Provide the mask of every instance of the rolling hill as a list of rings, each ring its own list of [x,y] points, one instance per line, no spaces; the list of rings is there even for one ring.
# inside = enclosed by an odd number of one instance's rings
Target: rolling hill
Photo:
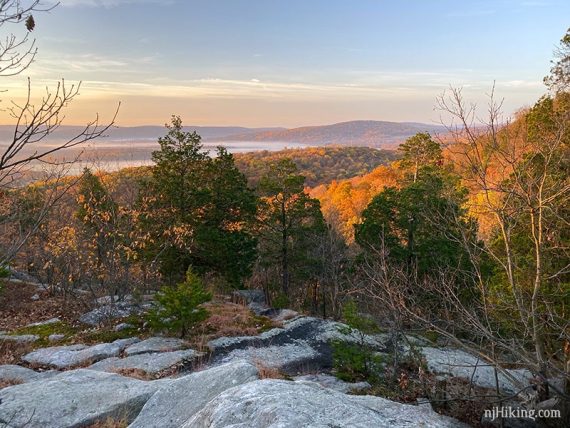
[[[401,142],[419,132],[443,133],[447,130],[441,126],[410,122],[364,121],[352,121],[322,126],[313,126],[290,129],[282,129],[253,132],[224,137],[226,141],[286,142],[301,143],[308,145],[325,145],[332,144],[336,145],[355,146],[384,147],[388,148],[396,146]]]

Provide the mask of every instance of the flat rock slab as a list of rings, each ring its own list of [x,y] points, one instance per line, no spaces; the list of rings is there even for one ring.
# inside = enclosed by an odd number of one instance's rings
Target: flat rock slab
[[[89,367],[93,370],[119,373],[127,375],[135,375],[142,376],[149,379],[160,377],[165,372],[170,375],[173,369],[182,368],[186,367],[204,354],[191,349],[183,350],[162,353],[140,354],[134,355],[123,358],[109,358],[98,362]]]
[[[188,347],[188,342],[176,338],[156,337],[152,337],[132,345],[125,349],[125,355],[130,356],[140,354],[149,353],[166,352],[184,349]]]
[[[438,428],[467,427],[456,420],[438,414],[428,409],[394,402],[377,397],[348,395],[310,383],[267,379],[248,383],[226,390],[208,403],[205,407],[182,426],[186,428],[207,427],[212,428],[231,427],[282,428],[313,427],[360,428],[381,427],[402,428]]]
[[[65,337],[65,335],[63,334],[52,334],[48,336],[49,343],[50,342],[55,342],[63,340]]]
[[[461,350],[445,348],[438,348],[426,347],[421,349],[427,363],[429,370],[435,373],[464,378],[471,381],[476,385],[486,388],[496,389],[495,369],[485,361],[478,358]],[[500,390],[510,393],[515,393],[521,390],[510,379],[501,372],[497,372]],[[532,377],[530,371],[523,369],[505,370],[524,386],[528,386]]]
[[[231,338],[224,337],[208,342],[208,346],[214,355],[216,356],[228,353],[236,349],[243,349],[251,346],[256,347],[282,345],[289,343],[293,343],[300,340],[313,345],[326,345],[335,340],[350,342],[356,342],[360,339],[357,335],[345,334],[339,330],[348,326],[337,322],[310,317],[300,317],[295,319],[284,322],[284,327],[272,329],[257,336],[229,337]],[[367,344],[379,350],[384,350],[384,345],[383,339],[377,336],[365,335],[364,338]]]
[[[131,338],[127,339],[120,339],[110,343],[104,343],[91,346],[80,344],[64,346],[59,346],[39,349],[23,356],[21,360],[35,367],[48,367],[62,370],[87,365],[103,359],[117,356],[126,348],[140,340],[137,338]]]
[[[300,317],[289,321],[284,321],[284,328],[276,328],[263,333],[258,336],[252,336],[221,338],[210,341],[208,345],[211,351],[215,362],[227,362],[233,359],[257,360],[268,366],[280,369],[289,374],[297,374],[308,369],[314,370],[329,369],[332,365],[332,351],[331,342],[338,340],[347,342],[356,343],[361,339],[355,335],[345,334],[340,331],[345,325],[332,321],[309,317]],[[376,350],[384,350],[383,336],[364,336],[365,342]]]
[[[8,422],[10,427],[45,428],[80,427],[88,426],[99,421],[104,421],[110,418],[123,419],[129,422],[133,420],[146,402],[161,384],[153,382],[141,381],[113,374],[83,369],[62,373],[52,379],[13,386],[0,390],[0,424]]]
[[[129,294],[124,296],[120,299],[116,296],[111,296],[109,295],[100,297],[96,299],[96,303],[100,305],[104,305],[116,303],[131,302],[135,301],[134,297]]]
[[[324,387],[343,393],[350,393],[359,392],[371,388],[371,385],[367,382],[361,382],[349,383],[335,377],[336,376],[325,374],[312,374],[308,375],[298,376],[293,379],[296,381],[316,383]]]
[[[15,365],[0,365],[0,382],[4,382],[25,383],[40,378],[39,373],[35,371],[21,366]]]
[[[47,320],[29,324],[25,327],[31,327],[42,326],[60,323],[62,322],[60,318],[52,318]]]
[[[4,341],[13,342],[20,344],[23,344],[32,343],[36,341],[40,338],[38,335],[29,334],[25,335],[13,335],[4,334],[0,335],[0,342]]]
[[[115,319],[123,318],[133,314],[140,314],[150,307],[149,304],[144,304],[140,305],[132,302],[119,302],[112,304],[106,304],[96,308],[91,311],[80,316],[79,320],[83,323],[93,326],[97,326]]]
[[[226,390],[233,387],[257,380],[258,374],[257,368],[245,361],[236,361],[231,363],[191,374],[175,380],[155,393],[145,405],[138,416],[128,428],[177,428],[192,417],[212,399]]]
[[[301,342],[275,346],[271,346],[258,348],[254,347],[250,347],[246,349],[236,349],[224,357],[220,362],[225,363],[237,360],[244,360],[248,361],[252,364],[278,370],[280,372],[288,374],[295,374],[318,369],[329,364],[328,359],[308,344]]]

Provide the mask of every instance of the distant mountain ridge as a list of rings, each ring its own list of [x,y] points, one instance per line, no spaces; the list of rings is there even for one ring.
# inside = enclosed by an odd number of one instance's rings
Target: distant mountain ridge
[[[112,140],[155,141],[160,137],[165,135],[167,131],[164,126],[151,126],[113,127],[106,132],[107,137]],[[254,134],[260,132],[264,132],[284,130],[286,128],[252,128],[232,126],[185,126],[184,131],[196,131],[205,140],[222,140],[226,138],[237,134],[244,135]],[[76,135],[84,129],[82,126],[61,126],[55,133],[49,136],[49,139],[57,139],[70,138]],[[0,142],[11,140],[14,131],[14,127],[10,125],[0,125]]]
[[[318,126],[310,126],[291,129],[262,131],[226,137],[226,141],[246,141],[269,142],[273,141],[303,143],[309,145],[325,145],[329,144],[340,145],[380,147],[387,147],[394,146],[419,132],[443,133],[447,130],[442,126],[411,122],[366,121],[355,121],[343,122],[330,125]]]
[[[270,128],[252,128],[233,126],[184,126],[185,131],[195,131],[202,137],[205,142],[252,142],[269,143],[273,142],[302,144],[309,146],[339,145],[344,146],[363,146],[381,148],[392,148],[418,132],[445,133],[445,128],[441,126],[412,122],[397,122],[362,120],[319,126],[309,126],[289,129],[276,127]],[[165,126],[135,126],[133,127],[112,127],[107,133],[107,141],[155,142],[158,138],[166,134]],[[53,134],[48,136],[47,140],[59,140],[73,137],[83,129],[79,126],[62,126]],[[8,125],[0,125],[0,143],[11,140],[14,128]]]

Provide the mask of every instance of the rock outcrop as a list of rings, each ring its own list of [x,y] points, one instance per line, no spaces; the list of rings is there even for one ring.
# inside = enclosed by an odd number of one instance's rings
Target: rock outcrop
[[[55,428],[88,426],[96,422],[112,418],[129,422],[133,420],[147,401],[161,385],[160,381],[154,382],[141,381],[113,374],[82,369],[62,373],[52,379],[39,381],[13,386],[0,390],[0,427]]]
[[[148,353],[152,353],[174,351],[180,350],[188,347],[188,343],[180,339],[164,337],[151,337],[151,338],[138,342],[126,348],[124,352],[128,356]]]
[[[157,427],[163,428],[270,427],[384,427],[397,428],[418,427],[463,427],[458,421],[439,415],[428,405],[406,405],[377,397],[348,395],[355,392],[363,393],[371,386],[365,382],[346,383],[327,373],[332,366],[332,342],[365,343],[376,352],[383,353],[396,346],[387,335],[364,335],[348,333],[345,325],[337,322],[304,316],[281,310],[272,314],[284,318],[283,327],[266,331],[258,336],[226,337],[209,341],[210,356],[189,348],[187,342],[176,338],[154,337],[143,340],[132,338],[89,346],[82,344],[44,348],[29,353],[21,359],[30,367],[37,369],[57,369],[47,372],[12,365],[0,366],[0,378],[5,387],[0,390],[0,427],[78,427],[113,419],[132,424],[130,428]],[[429,346],[427,341],[409,336],[406,342],[424,354],[429,370],[444,377],[463,377],[482,387],[495,388],[495,373],[493,368],[464,351]],[[500,387],[507,393],[516,393],[519,384],[527,385],[531,376],[527,370],[507,370],[508,376],[499,373]],[[258,379],[274,372],[264,368],[276,369],[281,374],[295,376],[292,380]],[[262,304],[256,300],[260,295],[240,296],[252,304]],[[197,367],[206,368],[196,373]]]
[[[82,315],[79,319],[82,323],[93,326],[97,326],[113,320],[123,318],[133,314],[139,314],[143,312],[145,308],[129,301],[124,301],[111,304],[102,305]]]
[[[485,388],[495,389],[496,385],[495,369],[485,361],[461,350],[445,348],[440,348],[425,347],[420,350],[426,359],[429,370],[437,374],[448,375],[464,378],[471,381],[476,385]],[[528,386],[532,377],[530,371],[523,369],[506,369],[506,373],[522,386]],[[514,394],[521,390],[515,383],[501,372],[497,372],[499,384],[499,388],[510,394]]]
[[[32,343],[40,339],[38,338],[41,338],[37,335],[32,334],[16,335],[0,334],[0,342],[4,341],[8,342],[12,342],[20,344],[25,344]]]
[[[332,354],[331,341],[338,340],[355,342],[360,339],[353,335],[341,333],[340,329],[345,325],[332,321],[309,317],[302,317],[284,322],[284,328],[278,328],[265,332],[258,336],[251,336],[216,339],[208,343],[214,362],[223,363],[238,359],[244,359],[270,367],[292,375],[312,370],[320,370],[332,367]],[[365,336],[366,342],[379,351],[384,349],[382,337],[378,336]]]
[[[344,393],[352,393],[364,391],[372,387],[368,382],[346,382],[332,375],[324,374],[310,374],[295,377],[294,380],[299,381],[311,382],[316,383],[324,387]]]
[[[0,365],[0,382],[13,383],[24,383],[40,378],[40,373],[30,369],[16,365]]]
[[[350,427],[359,428],[382,427],[401,428],[432,427],[436,428],[466,427],[456,420],[442,416],[429,409],[397,403],[377,397],[367,396],[352,396],[322,387],[314,383],[277,380],[262,380],[252,382],[229,389],[212,400],[199,412],[184,424],[183,428],[196,428],[201,427],[218,428],[231,426],[236,428],[247,427],[265,428],[274,427],[284,428],[311,427]]]
[[[23,356],[22,360],[31,366],[40,367],[47,367],[62,370],[91,364],[104,359],[117,356],[126,348],[140,340],[136,338],[120,339],[110,343],[103,343],[91,346],[80,344],[65,346],[59,346],[39,349]]]
[[[94,364],[89,367],[89,369],[123,374],[130,374],[148,379],[159,378],[166,374],[173,374],[185,370],[190,370],[197,359],[204,355],[191,349],[183,350],[159,353],[147,353],[131,355],[124,358],[113,357],[105,359]]]
[[[258,379],[258,371],[254,366],[244,361],[234,361],[234,362],[200,372],[194,373],[175,380],[168,385],[162,388],[147,402],[138,416],[128,428],[175,428],[180,426],[204,407],[208,402],[227,389],[253,381]]]

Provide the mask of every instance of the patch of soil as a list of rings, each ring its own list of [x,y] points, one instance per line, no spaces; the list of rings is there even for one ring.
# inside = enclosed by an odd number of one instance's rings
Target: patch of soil
[[[0,341],[0,365],[9,364],[18,364],[22,356],[33,350],[33,345],[29,344],[20,344],[15,342],[9,341]]]
[[[52,296],[46,291],[38,291],[35,285],[24,283],[3,281],[0,293],[0,330],[12,331],[25,326],[29,324],[46,320],[57,317],[71,324],[76,323],[80,315],[88,309],[86,303],[76,298],[66,300],[60,296]],[[36,295],[40,296],[38,300],[32,300],[32,296]]]

